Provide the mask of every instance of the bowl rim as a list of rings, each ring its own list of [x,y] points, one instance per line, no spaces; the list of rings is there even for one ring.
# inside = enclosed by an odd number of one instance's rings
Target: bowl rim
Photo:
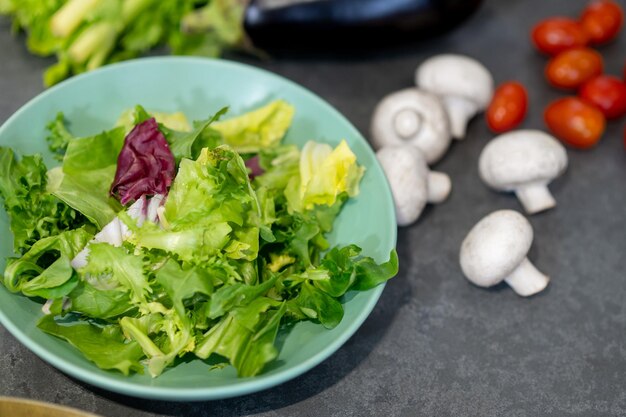
[[[51,352],[30,338],[27,333],[14,324],[1,308],[0,311],[0,323],[21,343],[40,358],[57,369],[88,384],[125,395],[149,399],[180,401],[196,401],[222,399],[249,394],[273,387],[303,374],[319,364],[336,352],[357,331],[373,310],[385,287],[385,282],[364,293],[369,297],[363,309],[358,312],[353,321],[339,336],[314,355],[299,364],[269,375],[262,374],[241,381],[235,384],[218,387],[179,388],[150,386],[112,378],[106,375],[90,372]],[[342,123],[351,136],[365,143],[365,152],[370,153],[376,170],[382,175],[386,185],[381,192],[381,198],[390,204],[387,221],[391,224],[389,237],[392,248],[396,246],[397,238],[395,211],[390,187],[369,143],[347,118],[329,103],[308,89],[282,76],[254,66],[229,60],[198,57],[160,56],[135,59],[105,66],[99,69],[72,77],[42,92],[24,104],[0,126],[0,137],[14,120],[18,118],[32,106],[58,91],[70,85],[111,72],[122,71],[130,67],[149,65],[157,66],[161,63],[187,63],[193,65],[209,65],[224,69],[240,69],[257,73],[286,85],[317,104],[327,108],[334,118]]]

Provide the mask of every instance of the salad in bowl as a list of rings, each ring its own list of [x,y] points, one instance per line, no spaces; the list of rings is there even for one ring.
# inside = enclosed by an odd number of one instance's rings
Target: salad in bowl
[[[334,146],[309,139],[302,147],[281,142],[291,125],[295,108],[279,98],[233,118],[225,107],[204,119],[190,122],[183,112],[168,113],[154,112],[139,105],[124,112],[112,128],[86,136],[75,136],[61,112],[48,125],[47,144],[61,164],[49,169],[39,154],[18,156],[10,147],[0,146],[0,193],[13,235],[14,256],[8,258],[2,281],[6,289],[42,303],[38,329],[66,341],[101,369],[126,375],[146,372],[154,379],[189,356],[209,361],[214,369],[232,365],[239,377],[258,376],[279,354],[275,339],[280,330],[306,320],[328,329],[336,328],[345,313],[341,300],[348,291],[367,291],[395,276],[399,263],[394,249],[384,263],[364,255],[357,244],[332,245],[327,237],[346,202],[359,194],[359,186],[365,170],[345,140]]]

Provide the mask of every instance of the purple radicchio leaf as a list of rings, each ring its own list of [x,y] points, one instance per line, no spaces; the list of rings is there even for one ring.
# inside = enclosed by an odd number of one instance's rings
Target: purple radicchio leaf
[[[252,179],[264,173],[264,171],[261,167],[259,163],[259,157],[260,156],[256,155],[251,158],[245,161],[245,164],[248,169],[250,169],[249,177]]]
[[[166,195],[175,174],[175,159],[164,136],[158,128],[158,124],[153,117],[133,127],[132,131],[126,136],[124,144],[118,157],[116,174],[110,191],[111,195],[116,196],[123,205],[136,200],[143,196],[160,194]]]

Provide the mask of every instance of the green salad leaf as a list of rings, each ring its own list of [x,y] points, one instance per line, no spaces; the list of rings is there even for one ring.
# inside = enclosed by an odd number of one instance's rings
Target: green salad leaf
[[[66,324],[57,322],[53,316],[47,315],[42,318],[37,325],[40,330],[65,340],[82,352],[85,357],[101,368],[107,370],[117,370],[125,375],[134,372],[143,373],[143,367],[140,361],[145,355],[138,343],[125,339],[118,326],[112,325],[98,326],[84,321],[73,321]]]
[[[64,114],[60,112],[55,119],[48,124],[47,127],[49,134],[46,138],[50,150],[54,153],[56,158],[62,161],[70,142],[76,138],[69,131],[66,126]]]
[[[57,235],[44,238],[39,240],[22,256],[18,258],[9,258],[5,269],[3,283],[7,289],[13,292],[21,291],[26,296],[55,299],[68,294],[77,284],[75,272],[69,263],[93,236],[83,228],[61,232]]]
[[[96,276],[91,276],[86,279],[79,279],[76,286],[67,296],[69,302],[69,306],[63,309],[61,304],[61,309],[78,312],[83,315],[95,319],[108,320],[112,320],[117,317],[135,311],[136,307],[132,302],[130,298],[130,293],[124,287],[120,286],[111,287],[106,277]]]
[[[147,296],[152,290],[144,274],[144,270],[142,258],[127,252],[125,248],[121,247],[116,247],[106,243],[93,243],[89,245],[88,264],[77,271],[81,274],[87,282],[91,278],[100,280],[101,285],[104,284],[110,288],[122,288],[128,292],[129,297],[132,302],[138,305],[144,305],[147,301]]]
[[[78,212],[46,190],[48,184],[47,169],[40,156],[24,156],[21,160],[17,159],[11,149],[4,147],[0,147],[0,195],[9,218],[13,240],[14,252],[23,254],[28,251],[32,245],[41,239],[56,235],[65,230],[79,227],[88,221]]]
[[[140,345],[147,359],[147,363],[150,374],[154,377],[160,375],[166,367],[170,365],[177,357],[193,350],[195,344],[195,340],[189,320],[185,317],[180,315],[173,309],[166,309],[161,304],[152,303],[148,313],[136,318],[126,316],[120,319],[120,325],[125,334]]]
[[[220,133],[212,129],[211,125],[227,112],[228,108],[224,107],[214,115],[204,120],[195,122],[193,130],[189,131],[182,131],[165,128],[165,135],[168,141],[170,148],[176,159],[179,163],[182,158],[193,159],[197,159],[200,155],[201,150],[205,148],[214,148],[223,143],[223,138]]]
[[[213,352],[224,357],[237,369],[238,376],[243,377],[253,376],[261,372],[265,364],[276,358],[278,353],[274,343],[281,319],[286,310],[286,304],[264,297],[254,299],[249,305],[234,308],[198,340],[198,344],[194,352],[199,357],[206,360]]]
[[[223,135],[225,143],[232,147],[235,151],[242,154],[259,152],[262,149],[271,147],[277,145],[283,137],[291,124],[295,110],[291,105],[282,100],[276,100],[260,108],[237,117],[213,123],[211,127],[219,132]]]
[[[175,254],[182,260],[199,264],[214,256],[224,256],[233,259],[255,260],[258,250],[258,218],[259,208],[256,196],[250,185],[244,163],[240,156],[228,147],[222,146],[209,150],[205,147],[196,161],[185,159],[181,161],[178,172],[170,191],[161,216],[161,227],[149,222],[144,223],[142,227],[134,231],[131,241],[138,246],[153,249],[159,249]]]
[[[158,123],[164,127],[163,131],[172,130],[182,132],[187,132],[191,131],[191,126],[185,114],[181,112],[168,113],[153,111],[148,111],[140,105],[138,105],[133,108],[125,111],[121,114],[116,123],[116,127],[123,126],[127,135],[131,131],[134,126],[152,117],[154,117]]]
[[[185,316],[185,301],[190,299],[196,295],[202,295],[206,298],[202,301],[207,301],[213,292],[213,284],[210,272],[203,268],[193,266],[185,268],[172,259],[168,259],[164,265],[160,268],[156,274],[156,280],[168,295],[169,301],[175,310],[181,317]]]
[[[49,174],[50,180],[48,191],[74,209],[81,213],[101,229],[115,217],[121,206],[117,200],[110,196],[110,188],[115,175],[118,156],[124,142],[124,130],[122,126],[93,136],[81,138],[70,141],[65,152],[62,167],[53,168]]]
[[[359,190],[358,186],[365,169],[356,163],[356,157],[344,140],[334,149],[328,144],[311,141],[307,142],[302,150],[300,158],[299,176],[291,179],[285,192],[290,208],[295,211],[309,210],[318,205],[325,205],[332,206],[340,194],[345,193],[352,197],[358,194]]]

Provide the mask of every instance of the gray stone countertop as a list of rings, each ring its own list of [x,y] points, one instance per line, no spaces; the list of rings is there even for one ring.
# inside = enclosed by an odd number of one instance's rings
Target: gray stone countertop
[[[107,417],[194,416],[618,416],[626,415],[626,157],[623,140],[626,119],[609,123],[600,146],[587,152],[568,149],[570,164],[566,174],[550,185],[559,207],[530,218],[536,235],[529,259],[553,279],[547,290],[529,299],[520,298],[504,284],[486,291],[464,280],[457,260],[461,241],[475,222],[494,209],[522,209],[514,196],[491,191],[478,179],[477,162],[480,151],[492,136],[481,116],[471,122],[466,140],[455,143],[436,169],[451,175],[453,190],[450,199],[440,206],[428,208],[417,223],[399,230],[400,274],[388,284],[377,306],[358,332],[329,359],[300,377],[267,391],[229,400],[195,403],[178,403],[142,400],[106,392],[68,377],[37,358],[0,326],[0,395],[18,396],[72,406]],[[359,59],[285,57],[268,63],[237,57],[303,84],[338,108],[367,137],[370,116],[377,101],[390,92],[411,86],[416,65],[431,55],[447,52],[462,53],[476,57],[492,71],[497,83],[516,78],[530,89],[530,112],[522,127],[543,129],[542,112],[547,102],[565,94],[548,87],[543,78],[544,58],[533,50],[528,35],[534,22],[551,15],[578,15],[586,0],[487,0],[477,14],[451,34],[423,43]],[[52,61],[28,55],[22,37],[12,38],[7,20],[0,22],[0,123],[42,90],[41,72]],[[626,58],[626,32],[622,32],[618,41],[600,48],[607,72],[620,75]]]

